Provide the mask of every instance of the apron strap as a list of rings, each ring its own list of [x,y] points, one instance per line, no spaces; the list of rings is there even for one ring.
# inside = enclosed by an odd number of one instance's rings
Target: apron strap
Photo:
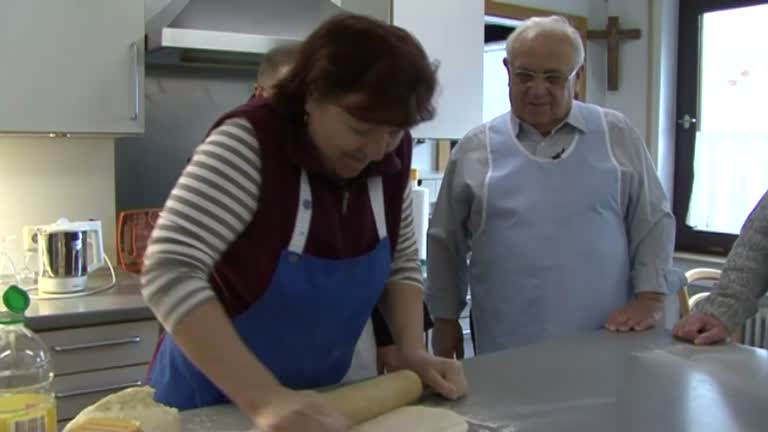
[[[386,216],[384,204],[382,180],[380,176],[376,176],[368,179],[368,187],[369,197],[375,220],[380,241],[387,237]]]
[[[289,245],[289,250],[294,253],[299,254],[303,253],[307,240],[312,214],[312,196],[309,181],[306,172],[302,169],[300,181],[299,202],[294,230]],[[379,238],[383,239],[387,237],[386,216],[384,205],[383,190],[383,186],[381,177],[377,176],[368,179],[368,187],[369,197],[373,212]]]
[[[300,181],[299,202],[297,208],[297,214],[293,234],[288,249],[292,252],[298,254],[303,254],[307,239],[312,215],[312,196],[308,178],[306,171],[302,170]]]

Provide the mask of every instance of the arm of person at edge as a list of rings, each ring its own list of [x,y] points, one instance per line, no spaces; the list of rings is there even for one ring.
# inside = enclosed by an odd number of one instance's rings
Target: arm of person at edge
[[[627,305],[611,314],[604,325],[607,330],[622,332],[647,330],[654,327],[663,314],[664,301],[666,294],[682,287],[679,276],[672,269],[675,233],[675,220],[667,197],[643,140],[635,129],[624,116],[620,115],[621,119],[613,129],[609,126],[612,143],[612,150],[616,155],[617,159],[621,159],[619,153],[626,157],[628,166],[622,166],[630,172],[626,177],[622,176],[622,181],[627,178],[629,186],[625,220],[630,257],[630,282],[634,290],[634,297]]]
[[[718,285],[711,294],[695,305],[693,312],[678,322],[673,331],[676,336],[699,345],[713,344],[725,341],[746,319],[757,312],[759,299],[768,292],[768,192],[766,192],[746,221],[727,259]]]
[[[435,322],[431,340],[433,352],[440,357],[462,359],[464,355],[464,337],[459,318],[467,304],[468,282],[468,269],[467,258],[469,251],[469,218],[473,197],[468,186],[472,173],[478,172],[484,177],[485,173],[468,165],[467,161],[474,160],[475,147],[484,151],[484,138],[470,131],[458,144],[452,152],[442,180],[439,193],[430,222],[427,239],[427,261],[428,281],[426,289],[427,304]]]
[[[399,368],[411,370],[418,374],[426,387],[448,399],[455,400],[465,395],[467,387],[462,364],[457,361],[434,356],[427,351],[424,340],[424,310],[423,285],[421,274],[421,268],[413,225],[412,199],[409,186],[405,188],[401,227],[394,262],[398,263],[401,269],[393,268],[391,273],[395,275],[403,268],[408,268],[412,270],[407,278],[389,277],[379,302],[379,308],[387,323],[393,337],[398,353]]]

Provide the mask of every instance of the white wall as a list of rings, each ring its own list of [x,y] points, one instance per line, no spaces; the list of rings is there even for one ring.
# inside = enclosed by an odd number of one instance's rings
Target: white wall
[[[0,240],[12,234],[18,237],[11,255],[17,263],[22,259],[21,244],[22,226],[27,225],[50,224],[62,216],[73,220],[98,219],[102,221],[105,249],[110,258],[115,257],[115,200],[114,145],[112,139],[53,139],[45,137],[34,138],[28,137],[21,138],[0,136],[0,198],[3,203],[3,212],[0,218]]]
[[[649,63],[649,37],[650,33],[649,4],[648,0],[593,0],[591,28],[604,28],[608,16],[619,16],[621,28],[640,29],[642,34],[641,39],[622,41],[619,50],[619,91],[606,91],[604,106],[619,111],[626,115],[637,130],[649,141],[648,118],[650,74]],[[607,54],[605,42],[591,41],[587,45],[589,50],[600,52],[600,57],[605,65]],[[603,81],[603,88],[606,88],[607,81]]]
[[[621,28],[636,28],[642,31],[641,39],[621,42],[620,50],[619,91],[604,91],[605,97],[603,105],[624,113],[644,138],[667,192],[671,198],[674,157],[677,50],[678,0],[591,0],[590,18],[590,28],[604,27],[608,16],[619,16]],[[607,54],[604,43],[588,42],[588,49],[599,56],[604,71]],[[603,72],[601,88],[605,89],[605,72]]]

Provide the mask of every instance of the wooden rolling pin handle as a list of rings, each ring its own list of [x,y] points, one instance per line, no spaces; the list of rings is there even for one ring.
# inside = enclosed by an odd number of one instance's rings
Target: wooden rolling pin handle
[[[395,409],[412,403],[418,400],[423,392],[423,385],[418,375],[411,371],[403,370],[335,389],[320,396],[349,421],[353,425],[357,425],[366,421],[387,413]]]

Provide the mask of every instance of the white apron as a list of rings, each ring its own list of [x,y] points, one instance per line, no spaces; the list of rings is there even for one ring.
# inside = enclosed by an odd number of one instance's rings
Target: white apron
[[[583,116],[588,132],[579,135],[563,157],[557,160],[535,158],[525,151],[515,137],[511,125],[509,112],[488,123],[489,168],[488,189],[484,227],[472,241],[472,254],[470,262],[470,283],[477,352],[481,354],[538,342],[550,338],[597,330],[604,324],[610,313],[626,304],[632,291],[630,285],[628,240],[620,200],[620,171],[611,153],[604,117],[600,108],[575,102],[573,107]]]

